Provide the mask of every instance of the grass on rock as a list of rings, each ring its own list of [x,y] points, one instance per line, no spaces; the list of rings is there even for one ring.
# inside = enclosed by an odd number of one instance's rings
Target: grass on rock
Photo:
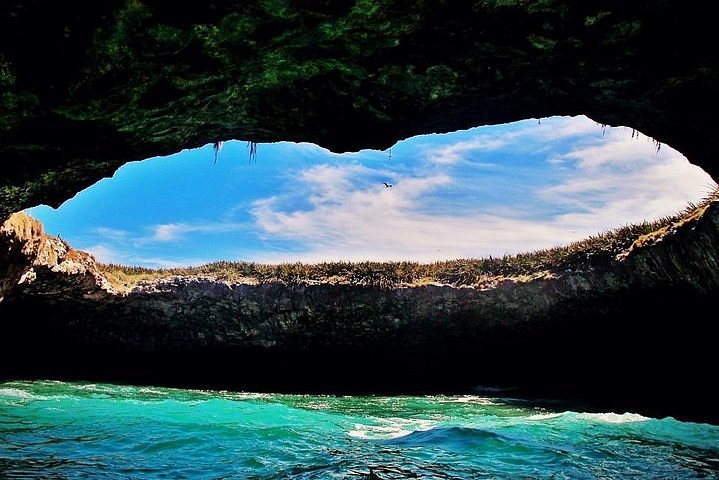
[[[446,284],[454,286],[479,286],[486,285],[508,278],[521,279],[558,271],[596,268],[607,264],[626,251],[636,242],[643,244],[642,239],[663,235],[674,227],[700,215],[710,202],[719,198],[719,190],[715,190],[707,199],[697,205],[691,204],[680,213],[653,221],[630,225],[597,234],[580,241],[561,246],[513,255],[475,259],[462,259],[424,263],[404,261],[378,262],[369,261],[359,262],[340,262],[266,264],[241,261],[218,261],[198,266],[156,269],[114,264],[100,264],[100,269],[110,280],[130,288],[140,282],[175,277],[203,277],[221,281],[258,283],[279,282],[289,284],[336,283],[390,287],[403,285]]]

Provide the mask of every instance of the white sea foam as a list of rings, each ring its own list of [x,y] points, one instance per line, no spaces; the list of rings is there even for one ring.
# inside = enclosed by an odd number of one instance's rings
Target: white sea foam
[[[93,383],[84,384],[70,385],[70,387],[79,390],[90,392],[94,394],[109,395],[117,394],[118,392],[122,392],[131,387],[122,387],[110,385],[97,384]]]
[[[651,420],[651,418],[643,416],[639,414],[626,412],[621,414],[611,412],[609,413],[585,413],[579,414],[579,417],[589,420],[616,424],[640,422]]]
[[[78,384],[73,387],[77,389],[80,390],[93,390],[98,388],[97,384],[90,383],[88,384]]]
[[[221,391],[221,397],[225,399],[232,400],[263,400],[272,399],[275,395],[266,393],[244,392],[235,392]]]
[[[47,398],[45,397],[39,396],[20,389],[12,388],[0,388],[0,397],[8,397],[12,399],[27,400],[41,400]]]
[[[497,403],[491,399],[486,397],[471,395],[464,395],[466,396],[450,397],[438,397],[439,403],[468,403],[480,405],[485,406],[497,405]]]
[[[547,412],[545,413],[539,413],[526,417],[527,420],[532,420],[536,421],[547,420],[557,418],[564,416],[568,412],[551,413]]]
[[[426,419],[381,418],[373,418],[374,424],[355,424],[353,429],[348,432],[348,435],[355,438],[366,440],[388,440],[402,437],[417,431],[424,431],[429,430],[435,426],[436,422]]]
[[[616,424],[640,422],[652,419],[639,414],[627,412],[620,414],[611,412],[605,413],[579,413],[568,411],[564,412],[543,412],[524,417],[528,420],[537,421],[548,420],[568,416],[578,419],[596,422],[600,422]]]
[[[141,387],[143,388],[139,388],[138,392],[141,393],[147,394],[160,395],[164,396],[168,395],[168,392],[148,387]]]
[[[330,408],[331,406],[330,402],[324,401],[317,401],[315,402],[311,402],[303,405],[303,409],[304,408],[315,410],[326,410]]]

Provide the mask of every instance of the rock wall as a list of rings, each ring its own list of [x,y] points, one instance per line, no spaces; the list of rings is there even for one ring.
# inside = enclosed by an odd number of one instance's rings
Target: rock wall
[[[5,300],[0,303],[0,376],[30,376],[92,379],[261,390],[342,392],[469,392],[481,385],[515,388],[513,393],[591,399],[604,407],[716,420],[716,393],[709,391],[717,326],[712,313],[719,305],[719,202],[714,201],[673,225],[642,237],[611,262],[500,280],[487,288],[420,285],[387,288],[346,284],[233,283],[196,277],[178,277],[144,282],[127,292],[114,287],[98,273],[90,256],[69,251],[63,242],[43,235],[38,224],[25,216],[15,215],[1,227],[0,249],[25,258],[26,271],[15,273],[16,283],[4,284]]]
[[[5,0],[0,5],[0,217],[42,203],[55,206],[128,162],[230,138],[257,141],[310,141],[338,151],[389,147],[394,141],[421,133],[441,132],[535,117],[585,114],[603,124],[631,126],[679,150],[717,179],[717,138],[713,130],[719,95],[719,59],[715,44],[715,20],[709,4],[662,0],[582,2],[563,0],[418,1],[410,6],[398,0],[355,0],[308,2],[301,0],[222,0],[182,3],[159,0],[114,0],[95,3]]]
[[[540,272],[532,279],[509,279],[488,290],[433,285],[386,289],[345,285],[224,284],[198,278],[150,283],[131,292],[116,291],[96,270],[91,258],[42,233],[38,224],[10,213],[42,203],[56,205],[128,162],[231,138],[255,141],[310,141],[337,151],[387,147],[405,137],[535,117],[584,114],[603,124],[631,126],[675,148],[719,179],[714,121],[719,105],[719,54],[714,50],[716,21],[708,3],[692,5],[677,0],[578,2],[569,0],[437,1],[359,0],[311,2],[300,0],[222,0],[188,3],[159,0],[113,0],[94,3],[8,0],[0,3],[0,219],[7,219],[0,232],[0,372],[6,376],[53,376],[274,389],[337,391],[465,390],[482,383],[505,383],[531,391],[624,402],[618,408],[656,407],[657,411],[711,415],[717,397],[707,387],[713,377],[715,326],[712,314],[717,306],[716,208],[673,231],[650,236],[612,264],[580,271]]]
[[[7,297],[12,297],[16,290],[26,290],[65,300],[71,300],[77,298],[96,298],[117,292],[97,269],[94,258],[87,253],[72,249],[62,238],[45,235],[41,222],[23,213],[17,213],[10,216],[0,227],[0,303]]]

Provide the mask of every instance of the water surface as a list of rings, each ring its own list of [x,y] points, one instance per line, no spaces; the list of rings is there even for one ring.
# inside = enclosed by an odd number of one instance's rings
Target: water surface
[[[0,478],[113,478],[362,479],[587,478],[719,478],[719,427],[664,419],[652,419],[630,413],[589,413],[553,411],[498,399],[470,396],[382,397],[341,397],[257,394],[42,381],[0,383]]]

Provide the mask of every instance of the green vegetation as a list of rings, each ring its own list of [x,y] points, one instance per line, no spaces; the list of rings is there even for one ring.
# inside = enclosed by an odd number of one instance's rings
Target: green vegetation
[[[653,239],[663,236],[675,226],[699,217],[709,203],[719,198],[719,189],[698,205],[691,204],[679,214],[655,221],[626,226],[599,234],[571,244],[522,254],[504,256],[500,258],[466,259],[421,263],[403,261],[397,262],[345,262],[262,264],[251,262],[239,262],[221,261],[193,267],[157,269],[111,264],[98,266],[111,281],[130,287],[139,282],[179,276],[205,277],[219,280],[261,283],[280,282],[288,284],[333,283],[387,287],[402,285],[417,285],[434,283],[458,286],[477,286],[488,285],[507,278],[522,279],[559,271],[594,268],[607,264],[636,243],[642,245]]]

